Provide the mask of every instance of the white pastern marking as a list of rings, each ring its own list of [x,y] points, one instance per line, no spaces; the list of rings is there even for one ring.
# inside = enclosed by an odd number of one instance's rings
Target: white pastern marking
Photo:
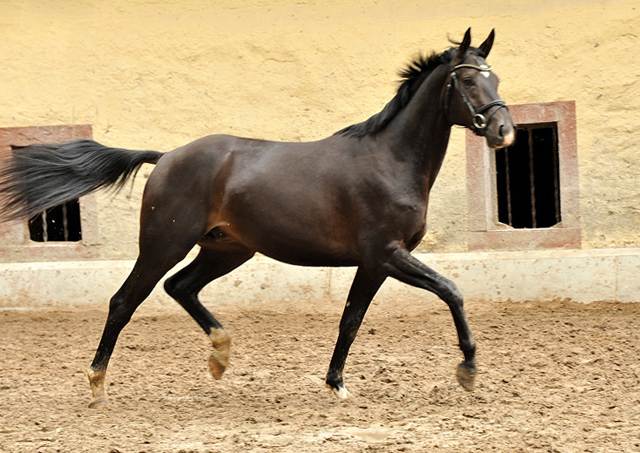
[[[351,397],[351,394],[347,391],[345,387],[341,387],[337,389],[332,389],[335,394],[339,399],[344,400],[345,400]]]

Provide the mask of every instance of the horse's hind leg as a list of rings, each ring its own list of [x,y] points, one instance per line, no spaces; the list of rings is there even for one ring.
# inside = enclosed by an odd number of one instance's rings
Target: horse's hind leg
[[[343,371],[350,347],[354,340],[368,308],[373,298],[385,279],[384,275],[377,274],[366,271],[359,267],[352,284],[339,326],[339,334],[326,378],[326,385],[341,399],[345,399],[350,395],[343,384]]]
[[[111,299],[108,315],[103,334],[88,374],[93,398],[89,407],[98,407],[106,405],[108,401],[104,385],[107,367],[119,335],[141,303],[147,298],[157,283],[168,271],[185,257],[202,235],[198,228],[198,223],[191,218],[175,216],[185,221],[168,223],[171,226],[176,225],[175,229],[168,228],[162,218],[151,218],[143,216],[141,223],[140,248],[139,256],[132,271],[122,286]]]
[[[224,249],[203,245],[198,255],[192,263],[165,281],[165,289],[193,318],[210,338],[213,347],[213,351],[209,359],[210,371],[215,379],[220,379],[229,362],[230,336],[219,321],[202,305],[198,298],[198,294],[205,285],[237,268],[253,256],[254,252],[239,245],[233,244],[226,244]]]
[[[142,260],[139,258],[129,276],[115,295],[111,298],[108,315],[101,340],[88,373],[92,394],[92,399],[89,406],[93,408],[109,404],[104,384],[109,361],[120,333],[130,320],[133,314],[138,307],[146,298],[160,279],[175,263],[162,267],[156,262]]]

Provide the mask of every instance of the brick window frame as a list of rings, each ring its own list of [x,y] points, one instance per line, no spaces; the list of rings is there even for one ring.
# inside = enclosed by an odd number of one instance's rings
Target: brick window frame
[[[98,228],[97,199],[95,194],[90,194],[79,198],[81,218],[82,240],[77,242],[37,242],[31,240],[27,221],[0,224],[0,262],[50,261],[98,258],[98,253],[92,245],[98,244],[99,239]],[[0,153],[11,152],[11,145],[24,146],[35,143],[56,143],[78,139],[91,139],[93,135],[91,125],[62,125],[55,126],[15,127],[0,128]]]
[[[550,228],[514,229],[498,221],[495,152],[487,147],[485,140],[466,130],[467,174],[467,192],[469,235],[468,250],[529,250],[553,248],[581,248],[581,234],[579,204],[579,184],[575,101],[546,103],[514,105],[508,107],[516,124],[549,124],[554,122],[557,126],[560,191],[561,197],[560,203],[562,222]]]

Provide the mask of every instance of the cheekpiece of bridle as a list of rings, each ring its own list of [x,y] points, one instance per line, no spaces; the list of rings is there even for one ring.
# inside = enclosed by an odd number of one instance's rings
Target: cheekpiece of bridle
[[[460,64],[453,67],[450,72],[452,83],[447,85],[447,101],[449,97],[448,93],[451,85],[457,90],[472,116],[472,126],[469,128],[477,135],[483,135],[484,131],[497,111],[503,108],[507,108],[506,104],[503,100],[499,99],[494,100],[476,109],[471,103],[466,94],[463,88],[458,81],[456,72],[458,69],[467,68],[479,71],[487,76],[492,70],[491,66],[485,65]],[[483,114],[494,107],[498,107],[491,112],[487,117]],[[448,108],[448,100],[447,105]]]

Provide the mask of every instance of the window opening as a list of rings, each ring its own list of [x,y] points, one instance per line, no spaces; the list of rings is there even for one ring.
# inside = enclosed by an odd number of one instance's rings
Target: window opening
[[[79,200],[75,199],[65,203],[46,210],[30,219],[29,224],[30,240],[38,242],[76,242],[82,239],[80,208]]]
[[[514,145],[496,151],[496,183],[498,203],[498,221],[516,228],[549,228],[561,222],[557,123],[549,124],[529,124],[518,126],[516,141]]]

